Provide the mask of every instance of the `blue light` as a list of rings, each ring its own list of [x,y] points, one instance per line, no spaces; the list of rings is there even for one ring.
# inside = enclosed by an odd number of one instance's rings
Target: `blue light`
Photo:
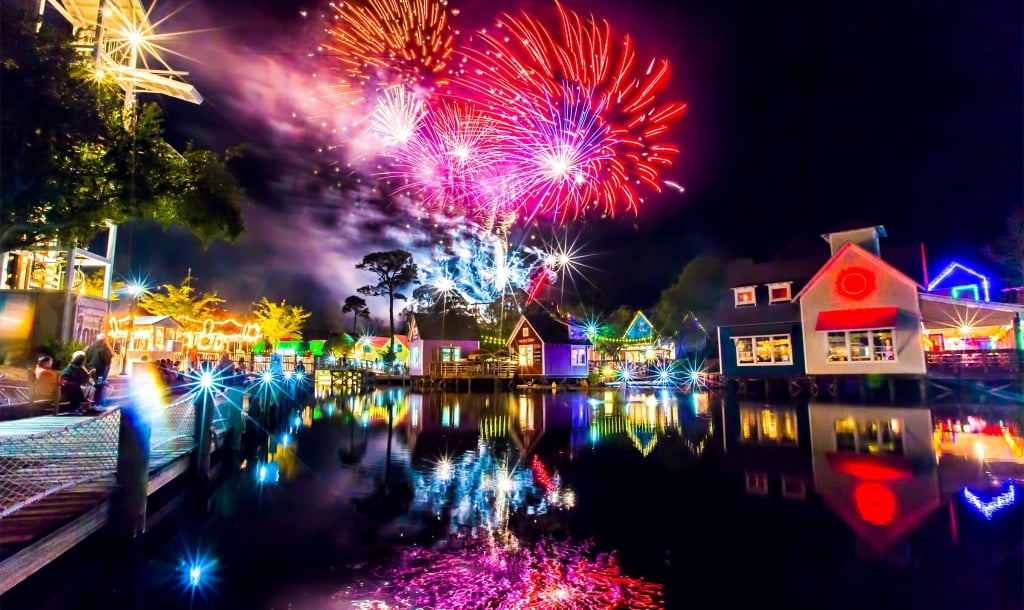
[[[988,520],[992,519],[993,514],[1015,503],[1016,499],[1015,487],[1011,484],[1006,491],[994,497],[987,501],[983,501],[980,497],[967,488],[963,488],[963,496],[967,503]]]
[[[197,587],[201,584],[201,580],[203,573],[203,567],[199,565],[195,565],[190,568],[189,573],[189,585],[192,587]]]
[[[287,381],[288,380],[292,379],[293,375],[293,372],[291,371],[287,371],[284,373],[284,377]]]
[[[335,365],[337,362],[337,358],[332,355],[327,358],[328,365]]]
[[[199,384],[202,389],[208,390],[214,386],[214,377],[212,373],[208,371],[204,371],[200,376]]]
[[[280,478],[280,473],[277,462],[268,462],[259,466],[256,476],[257,482],[261,484],[273,484],[278,482]]]
[[[260,465],[258,472],[257,479],[260,483],[265,482],[266,478],[267,470],[266,465]]]
[[[298,428],[302,426],[302,420],[301,416],[297,415],[296,415],[293,421],[294,425],[294,427]]]
[[[273,373],[268,370],[269,371],[264,371],[261,376],[262,381],[268,383],[270,383],[273,379]]]
[[[282,435],[280,444],[285,447],[287,447],[289,443],[290,439],[290,435],[286,433]]]
[[[304,373],[300,372],[296,372],[295,375],[296,379],[298,379],[300,380],[304,378]]]

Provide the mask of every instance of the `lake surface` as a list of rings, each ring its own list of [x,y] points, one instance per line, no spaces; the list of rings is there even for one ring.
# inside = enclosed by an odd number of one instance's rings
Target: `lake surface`
[[[1021,451],[1012,447],[1018,409],[994,405],[981,409],[895,409],[832,404],[775,405],[727,403],[715,397],[658,391],[534,392],[484,394],[416,394],[394,389],[353,396],[323,396],[284,418],[251,445],[242,475],[226,484],[215,504],[215,517],[198,533],[176,535],[146,570],[146,598],[152,608],[694,608],[756,604],[766,607],[859,608],[1019,608],[1024,605],[1022,548]],[[388,408],[393,409],[394,427],[387,492],[380,491],[386,465]]]

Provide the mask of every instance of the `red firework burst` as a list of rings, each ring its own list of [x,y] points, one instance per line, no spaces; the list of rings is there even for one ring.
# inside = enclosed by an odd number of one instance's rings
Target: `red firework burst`
[[[558,220],[575,217],[593,208],[610,215],[623,210],[635,211],[643,201],[643,188],[660,192],[659,171],[672,163],[679,149],[661,141],[671,122],[686,109],[682,103],[664,103],[659,99],[667,83],[669,68],[666,60],[653,60],[645,67],[637,63],[636,52],[630,36],[615,37],[609,24],[557,6],[560,28],[550,29],[539,19],[526,13],[501,18],[497,28],[478,33],[479,47],[466,53],[470,63],[460,81],[508,128],[503,144],[517,164],[511,184],[532,215],[551,214]]]

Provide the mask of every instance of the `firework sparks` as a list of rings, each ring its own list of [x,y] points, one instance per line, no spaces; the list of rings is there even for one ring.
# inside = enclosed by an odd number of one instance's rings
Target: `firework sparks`
[[[561,28],[553,32],[538,19],[524,12],[517,17],[506,15],[495,29],[478,33],[482,48],[468,51],[470,66],[460,83],[475,94],[508,128],[503,144],[517,160],[514,183],[518,194],[529,196],[530,215],[547,214],[561,221],[594,209],[610,215],[623,210],[635,211],[644,200],[641,189],[660,191],[659,170],[670,165],[679,150],[660,141],[672,121],[682,113],[685,105],[674,103],[659,105],[658,97],[668,80],[668,62],[653,60],[645,70],[638,65],[632,39],[614,37],[608,22],[583,17],[558,5]]]
[[[403,87],[398,86],[387,90],[383,93],[372,118],[372,129],[380,136],[383,143],[386,147],[400,147],[408,143],[419,125],[426,115],[427,109],[425,102],[412,92]]]
[[[418,88],[445,80],[442,76],[454,51],[454,34],[448,22],[447,2],[443,0],[369,0],[365,2],[332,2],[333,18],[326,30],[329,38],[325,48],[336,57],[344,77],[342,85],[358,89],[386,89],[399,84]]]

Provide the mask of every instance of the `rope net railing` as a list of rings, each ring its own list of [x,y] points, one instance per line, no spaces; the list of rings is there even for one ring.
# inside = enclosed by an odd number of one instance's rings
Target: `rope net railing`
[[[68,488],[107,477],[113,478],[117,468],[121,409],[113,409],[88,420],[30,434],[0,437],[0,518],[8,516],[22,508]],[[153,414],[150,442],[150,469],[159,467],[190,451],[194,445],[193,430],[196,398],[193,394],[159,409]],[[214,429],[225,429],[229,404],[215,406]]]

